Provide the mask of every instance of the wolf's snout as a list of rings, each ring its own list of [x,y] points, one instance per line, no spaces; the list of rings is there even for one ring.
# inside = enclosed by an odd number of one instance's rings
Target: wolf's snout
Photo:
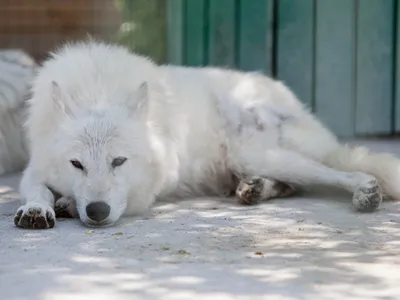
[[[110,206],[104,202],[92,202],[86,206],[86,211],[87,217],[93,221],[98,222],[104,221],[109,215],[110,213]]]

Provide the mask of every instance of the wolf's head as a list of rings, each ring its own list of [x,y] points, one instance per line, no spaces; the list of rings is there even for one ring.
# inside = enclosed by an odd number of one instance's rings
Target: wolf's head
[[[53,81],[52,86],[54,103],[57,111],[61,112],[60,117],[64,119],[54,135],[53,145],[57,154],[56,160],[61,172],[62,182],[66,182],[70,188],[72,195],[66,195],[75,198],[81,222],[89,226],[105,226],[110,225],[117,221],[126,210],[128,205],[128,199],[131,199],[129,205],[134,206],[133,211],[138,213],[148,208],[152,201],[152,185],[155,179],[155,169],[147,123],[148,107],[148,86],[146,82],[133,89],[132,94],[119,96],[125,99],[116,99],[106,106],[99,105],[86,107],[78,104],[85,99],[73,99],[68,95],[63,94],[62,86]],[[69,100],[69,106],[65,105]]]

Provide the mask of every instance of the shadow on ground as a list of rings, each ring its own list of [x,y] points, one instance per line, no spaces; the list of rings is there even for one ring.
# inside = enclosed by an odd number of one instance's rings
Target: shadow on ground
[[[4,299],[121,299],[340,299],[398,299],[400,292],[400,218],[399,203],[385,203],[379,211],[372,214],[361,214],[351,211],[350,195],[332,191],[327,195],[311,195],[306,197],[272,201],[256,207],[242,207],[235,204],[233,199],[197,199],[175,203],[161,203],[152,210],[151,215],[145,218],[125,219],[115,227],[104,229],[90,229],[82,226],[78,220],[60,220],[54,229],[43,231],[20,230],[14,227],[12,219],[17,206],[15,189],[18,179],[17,175],[0,179],[0,288]]]

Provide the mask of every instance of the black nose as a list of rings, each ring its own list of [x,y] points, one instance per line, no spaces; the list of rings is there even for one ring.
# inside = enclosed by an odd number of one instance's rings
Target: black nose
[[[94,221],[99,222],[103,221],[104,220],[109,216],[110,212],[110,206],[104,202],[92,202],[86,206],[86,213],[88,217],[89,218]]]

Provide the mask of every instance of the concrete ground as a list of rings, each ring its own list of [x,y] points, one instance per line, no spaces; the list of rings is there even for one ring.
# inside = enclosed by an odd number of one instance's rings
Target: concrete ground
[[[350,195],[342,192],[325,190],[302,197],[276,200],[254,207],[240,207],[231,199],[202,199],[156,205],[149,217],[138,219],[125,219],[115,227],[104,229],[91,229],[83,227],[78,220],[60,220],[54,229],[43,231],[32,231],[17,229],[13,223],[13,215],[18,205],[16,190],[19,175],[11,175],[0,178],[0,299],[86,300],[119,299],[219,299],[270,299],[277,300],[302,299],[306,300],[343,299],[361,300],[378,299],[387,300],[400,298],[400,202],[385,202],[377,212],[370,214],[355,213],[351,208]],[[368,143],[375,149],[400,153],[400,141]]]

